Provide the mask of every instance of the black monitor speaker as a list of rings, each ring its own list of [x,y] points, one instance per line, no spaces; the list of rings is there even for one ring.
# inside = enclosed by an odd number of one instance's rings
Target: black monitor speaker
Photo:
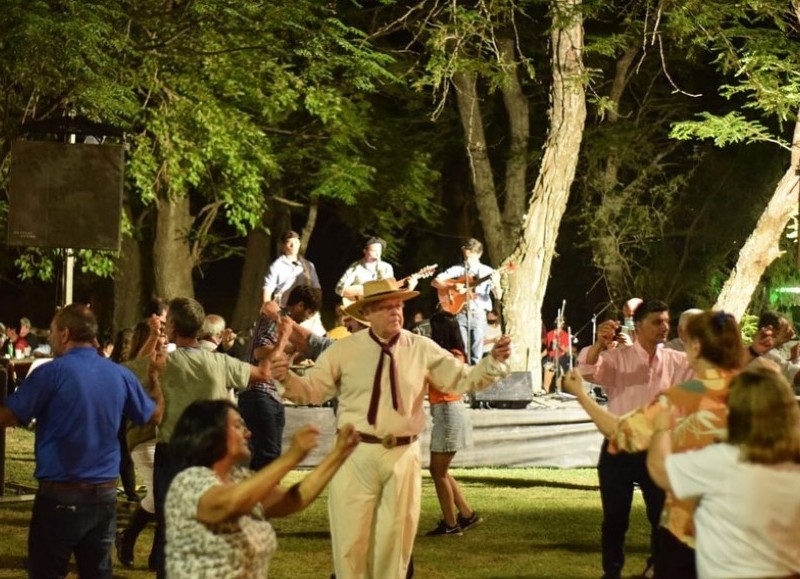
[[[473,393],[471,400],[473,407],[482,407],[512,409],[518,409],[525,408],[533,399],[532,373],[528,371],[517,371],[511,373],[486,389]]]

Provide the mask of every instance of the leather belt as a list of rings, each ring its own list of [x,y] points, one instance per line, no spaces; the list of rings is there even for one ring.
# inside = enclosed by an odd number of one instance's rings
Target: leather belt
[[[98,483],[92,483],[72,481],[49,481],[43,480],[39,482],[39,490],[80,490],[89,491],[99,489],[109,489],[116,488],[117,484],[115,480]]]
[[[359,432],[361,442],[372,444],[381,444],[384,448],[389,449],[393,448],[397,446],[402,446],[410,444],[414,442],[418,439],[418,435],[406,436],[396,436],[392,434],[388,434],[380,437],[365,433]]]

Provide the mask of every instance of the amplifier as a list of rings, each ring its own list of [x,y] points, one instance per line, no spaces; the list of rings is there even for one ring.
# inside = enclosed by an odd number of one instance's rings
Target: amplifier
[[[517,371],[510,374],[491,386],[481,391],[472,393],[471,400],[473,408],[482,407],[514,409],[525,408],[533,399],[533,384],[531,371]]]

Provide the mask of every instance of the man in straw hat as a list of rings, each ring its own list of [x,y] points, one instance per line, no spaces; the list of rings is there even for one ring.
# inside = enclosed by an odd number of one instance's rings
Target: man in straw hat
[[[403,306],[405,301],[417,296],[419,292],[399,288],[394,278],[365,282],[364,297],[347,308],[345,313],[369,322],[370,328],[333,343],[318,357],[317,364],[300,377],[277,365],[272,370],[286,387],[285,396],[295,402],[319,404],[334,396],[339,397],[338,424],[354,423],[360,433],[361,443],[334,478],[330,486],[329,511],[335,569],[337,579],[405,578],[419,521],[421,488],[419,435],[426,425],[423,404],[426,380],[445,392],[463,392],[485,388],[507,373],[506,362],[512,347],[507,336],[500,338],[490,354],[473,367],[467,366],[429,339],[403,329]]]

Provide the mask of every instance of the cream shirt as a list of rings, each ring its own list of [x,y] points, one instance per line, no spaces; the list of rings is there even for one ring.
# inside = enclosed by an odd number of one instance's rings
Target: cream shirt
[[[400,338],[392,349],[397,370],[398,392],[400,402],[398,410],[393,410],[389,379],[389,360],[367,331],[358,332],[334,343],[322,353],[316,362],[302,377],[294,375],[287,385],[285,397],[299,403],[320,403],[335,396],[339,398],[337,420],[339,425],[353,423],[358,431],[379,436],[387,434],[406,436],[419,434],[425,428],[425,415],[423,407],[426,380],[442,392],[464,392],[483,389],[508,373],[507,365],[494,359],[491,355],[484,357],[478,365],[471,367],[461,362],[428,338],[402,330]],[[379,405],[375,427],[368,424],[367,415],[373,388],[373,382],[380,355],[384,356]]]

